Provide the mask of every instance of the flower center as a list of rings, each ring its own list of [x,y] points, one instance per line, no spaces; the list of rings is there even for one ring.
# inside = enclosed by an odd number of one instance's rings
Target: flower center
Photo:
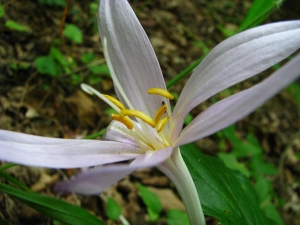
[[[119,113],[117,114],[112,114],[113,120],[118,121],[125,125],[129,132],[141,149],[148,150],[150,149],[155,150],[159,149],[164,148],[170,145],[170,135],[169,131],[166,127],[171,116],[171,109],[169,109],[167,105],[162,102],[162,106],[158,108],[154,118],[141,111],[133,109],[127,109],[120,101],[113,97],[108,95],[102,94],[86,84],[82,84],[81,87],[84,91],[90,94],[94,94],[107,103],[114,109]],[[175,98],[167,90],[160,88],[151,88],[148,90],[148,94],[160,95],[167,99],[171,100]],[[133,117],[135,119],[130,119]]]

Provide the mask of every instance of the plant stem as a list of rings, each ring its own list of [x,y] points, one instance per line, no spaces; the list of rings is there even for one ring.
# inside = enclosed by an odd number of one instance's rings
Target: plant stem
[[[194,70],[197,65],[201,62],[204,57],[204,56],[200,58],[194,62],[192,64],[179,74],[168,82],[167,82],[166,86],[168,90],[171,86],[172,86],[178,82],[184,77]]]
[[[197,224],[198,225],[204,225],[206,224],[198,193],[191,176],[184,162],[180,152],[180,148],[175,148],[174,152],[170,158],[166,161],[157,167],[174,183],[174,184],[182,199],[185,205],[186,209],[189,219],[191,225]]]

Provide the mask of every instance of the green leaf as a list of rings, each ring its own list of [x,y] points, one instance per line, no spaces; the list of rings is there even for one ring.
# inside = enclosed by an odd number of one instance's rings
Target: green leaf
[[[294,97],[299,104],[300,104],[300,85],[297,83],[293,83],[286,88],[289,93]]]
[[[171,209],[173,210],[168,211],[166,215],[166,220],[168,225],[189,225],[189,220],[187,214],[176,209]]]
[[[1,171],[0,172],[0,176],[2,177],[8,181],[12,183],[25,191],[31,192],[30,191],[32,190],[29,188],[21,182],[19,181],[11,175],[5,172]]]
[[[159,217],[159,215],[162,210],[162,206],[160,201],[158,197],[153,193],[146,188],[146,187],[142,185],[138,185],[139,192],[142,199],[147,208],[148,213],[151,221],[154,221],[158,219]]]
[[[269,15],[271,13],[281,5],[284,1],[285,0],[254,0],[248,13],[246,17],[242,23],[239,28],[239,31],[242,31],[258,25],[264,21]]]
[[[31,29],[27,26],[20,24],[12,20],[9,20],[5,22],[5,26],[8,27],[8,28],[16,31],[25,32],[31,33]]]
[[[114,199],[110,198],[109,197],[107,203],[106,208],[106,212],[108,217],[112,220],[116,220],[120,217],[122,210],[121,212],[121,207],[119,206],[117,202],[114,201]]]
[[[79,27],[73,24],[70,24],[66,25],[63,32],[65,36],[76,43],[81,44],[83,39],[83,34]]]
[[[5,184],[0,183],[0,191],[4,192],[14,197],[28,205],[38,211],[47,216],[66,224],[75,225],[87,225],[85,224],[94,225],[106,225],[96,217],[78,206],[74,205],[52,197],[41,195],[34,193],[29,193],[12,187]]]
[[[69,63],[65,58],[61,52],[57,49],[53,47],[51,47],[50,51],[50,55],[59,62],[61,66],[66,67],[70,64]]]
[[[91,53],[86,53],[82,55],[81,58],[82,62],[87,63],[91,63],[95,58],[95,54]]]
[[[0,4],[0,18],[4,16],[5,12],[4,7],[3,8],[1,1]]]
[[[181,152],[195,183],[202,206],[205,214],[213,216],[219,219],[220,223],[223,225],[234,225],[249,224],[253,225],[272,224],[274,223],[266,217],[259,207],[258,197],[255,190],[248,179],[239,173],[226,167],[222,161],[216,158],[202,154],[192,143],[181,147]]]
[[[247,177],[250,177],[250,173],[248,169],[245,166],[245,165],[237,161],[237,159],[235,155],[231,154],[219,153],[218,156],[225,164],[228,168],[235,170],[237,170]]]
[[[262,154],[262,149],[255,146],[249,143],[240,141],[239,143],[234,143],[234,146],[232,150],[232,154],[233,154],[239,158],[240,157],[248,157],[260,154]]]
[[[251,166],[253,170],[261,174],[261,173],[267,175],[273,176],[277,174],[278,170],[273,164],[266,162],[263,161],[263,156],[261,153],[260,155],[256,155],[252,157],[251,162]]]
[[[110,73],[108,68],[106,64],[101,64],[103,65],[90,65],[89,68],[92,74],[98,75],[102,74],[100,75],[106,75],[106,76],[110,77]]]
[[[35,59],[34,63],[37,68],[38,72],[42,74],[46,74],[51,76],[53,77],[57,76],[57,72],[58,70],[57,65],[53,58],[50,56],[43,56]]]
[[[272,196],[273,188],[271,183],[261,176],[258,176],[257,179],[255,186],[255,188],[258,194],[259,198],[260,206],[261,208],[269,218],[271,218],[279,225],[283,225],[283,222],[276,208],[272,203]]]

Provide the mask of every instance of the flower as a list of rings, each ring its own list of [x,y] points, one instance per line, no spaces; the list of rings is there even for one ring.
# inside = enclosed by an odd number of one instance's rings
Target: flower
[[[101,0],[99,14],[99,29],[104,49],[105,56],[113,79],[118,100],[110,96],[102,94],[86,84],[82,84],[82,89],[91,94],[95,94],[114,108],[119,113],[111,115],[114,120],[108,128],[103,141],[92,140],[69,140],[41,137],[0,130],[0,159],[27,165],[40,166],[56,168],[67,168],[97,166],[99,167],[80,173],[75,180],[60,185],[59,189],[66,189],[83,194],[92,194],[99,193],[138,168],[156,166],[166,174],[173,181],[186,205],[191,224],[205,224],[199,199],[195,197],[197,193],[191,177],[180,155],[179,146],[189,143],[214,133],[244,117],[295,79],[300,75],[300,55],[262,82],[250,88],[216,103],[197,116],[189,125],[182,129],[184,118],[193,108],[213,95],[231,86],[263,71],[287,57],[297,50],[300,46],[300,21],[281,22],[262,26],[240,33],[222,42],[210,52],[194,71],[184,88],[172,113],[169,100],[173,97],[166,89],[165,82],[153,49],[148,38],[130,6],[126,0]],[[98,165],[109,164],[127,160],[133,160],[128,164],[115,164],[103,166]]]

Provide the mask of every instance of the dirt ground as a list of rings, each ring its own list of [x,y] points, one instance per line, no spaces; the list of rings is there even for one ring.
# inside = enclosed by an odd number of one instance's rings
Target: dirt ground
[[[91,13],[90,5],[94,1],[72,1],[70,10],[66,18],[65,24],[73,23],[80,27],[84,34],[82,44],[75,44],[66,39],[62,40],[59,29],[64,12],[64,7],[51,6],[34,1],[3,0],[6,15],[0,19],[0,25],[10,19],[31,27],[31,33],[13,31],[1,25],[0,30],[0,128],[15,131],[43,136],[66,138],[79,138],[98,132],[107,126],[111,120],[110,115],[105,111],[108,107],[97,99],[86,95],[80,90],[79,83],[93,80],[88,67],[79,59],[83,53],[94,53],[99,65],[104,63],[102,47],[95,25],[95,14]],[[171,0],[165,1],[153,0],[129,1],[152,42],[166,80],[171,79],[210,49],[226,38],[222,28],[235,31],[243,20],[252,2],[250,1],[235,0],[231,1],[221,0],[210,1],[204,0]],[[299,161],[294,156],[300,153],[300,137],[295,136],[300,129],[300,104],[285,90],[270,100],[255,112],[236,124],[237,131],[242,138],[250,131],[256,135],[265,151],[265,159],[280,169],[280,174],[270,179],[278,196],[284,200],[284,204],[279,208],[282,217],[286,224],[300,224],[300,212]],[[163,203],[164,213],[174,206],[178,209],[185,210],[172,183],[159,171],[155,169],[142,170],[134,173],[103,193],[101,198],[95,196],[87,197],[72,195],[61,197],[52,191],[52,185],[67,176],[75,174],[77,170],[60,171],[41,168],[16,166],[6,171],[35,191],[41,193],[62,198],[67,201],[81,206],[96,215],[108,224],[121,224],[110,221],[104,213],[105,198],[112,197],[121,205],[124,215],[132,225],[144,225],[148,218],[146,208],[137,192],[137,183],[142,183],[158,195]],[[9,224],[52,224],[52,220],[5,194],[0,193],[0,218]],[[80,82],[74,82],[74,77],[67,73],[55,77],[39,74],[33,63],[36,57],[48,54],[51,46],[55,45],[56,40],[60,40],[59,50],[77,65],[72,68],[72,74],[76,74]],[[285,4],[270,17],[267,22],[295,19],[300,19],[300,10],[297,0],[288,0]],[[215,137],[208,137],[196,143],[201,150],[212,155],[217,154],[219,144]],[[113,83],[107,76],[101,76],[102,81],[91,85],[103,93],[114,94]],[[246,81],[232,88],[233,93],[253,85],[271,72],[270,70],[263,75]],[[193,109],[192,115],[196,115],[212,103],[208,101]],[[184,79],[170,89],[179,95],[186,80]],[[25,62],[30,66],[25,69],[13,69],[12,64],[20,65]],[[218,224],[216,219],[207,216],[207,224]],[[149,224],[167,224],[163,219],[158,222]],[[282,153],[289,146],[288,155]],[[218,95],[216,99],[225,97]]]

